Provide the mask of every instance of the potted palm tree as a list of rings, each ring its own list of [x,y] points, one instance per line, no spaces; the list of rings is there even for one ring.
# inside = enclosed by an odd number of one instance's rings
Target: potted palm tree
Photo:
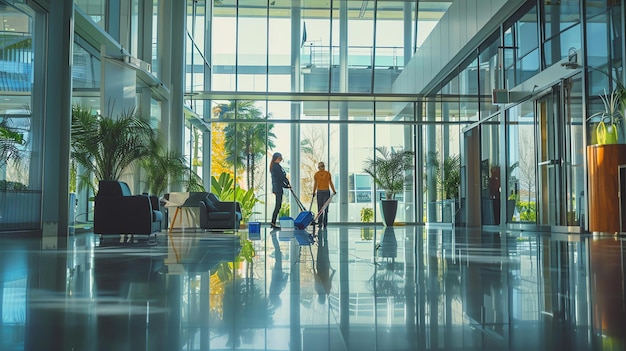
[[[182,183],[185,175],[189,172],[189,168],[184,157],[178,153],[167,151],[159,146],[153,154],[141,160],[140,165],[145,172],[146,178],[144,191],[154,195],[161,196],[165,191],[170,183]]]
[[[95,183],[100,180],[117,180],[132,168],[139,166],[139,162],[153,156],[158,142],[155,130],[146,122],[139,119],[136,110],[125,111],[117,118],[95,114],[88,108],[73,106],[72,113],[71,144],[72,156],[77,163],[84,167],[84,172],[79,175],[79,187],[88,186],[95,190]]]
[[[385,199],[380,200],[385,224],[388,226],[393,226],[397,212],[398,201],[394,196],[399,192],[403,191],[404,187],[410,182],[411,177],[407,172],[413,170],[413,164],[414,152],[409,150],[404,150],[398,151],[382,146],[375,149],[377,155],[373,158],[368,158],[365,162],[364,172],[372,176],[377,187],[383,189],[385,193]]]

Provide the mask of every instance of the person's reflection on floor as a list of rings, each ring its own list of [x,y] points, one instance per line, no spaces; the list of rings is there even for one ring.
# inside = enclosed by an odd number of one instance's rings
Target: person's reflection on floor
[[[274,229],[270,233],[274,249],[275,261],[272,270],[272,276],[269,291],[269,300],[271,304],[270,308],[273,310],[279,307],[282,303],[280,295],[285,288],[287,283],[288,275],[287,273],[283,272],[282,261],[282,254],[277,235],[279,230]]]
[[[323,305],[326,301],[326,297],[330,294],[332,286],[332,281],[335,271],[330,265],[327,237],[327,229],[321,229],[318,234],[318,245],[316,261],[314,267],[315,289],[318,294],[318,302]]]

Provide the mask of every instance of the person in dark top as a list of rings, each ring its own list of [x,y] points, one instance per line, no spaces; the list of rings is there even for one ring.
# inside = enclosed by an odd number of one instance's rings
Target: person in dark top
[[[272,227],[277,228],[276,220],[282,204],[283,194],[283,188],[290,188],[291,186],[285,171],[280,164],[283,159],[281,153],[277,152],[273,154],[272,160],[270,166],[270,171],[272,182],[272,191],[274,194],[276,199],[275,206],[272,216],[270,224]]]

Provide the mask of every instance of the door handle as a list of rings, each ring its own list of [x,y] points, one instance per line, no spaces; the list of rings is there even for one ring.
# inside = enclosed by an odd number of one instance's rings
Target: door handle
[[[562,162],[563,161],[559,159],[555,159],[553,160],[549,160],[541,162],[538,163],[539,166],[552,165],[560,165]]]

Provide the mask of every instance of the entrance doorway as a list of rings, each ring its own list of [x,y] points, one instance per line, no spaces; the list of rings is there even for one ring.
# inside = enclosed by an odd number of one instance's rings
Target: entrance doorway
[[[549,92],[536,99],[535,108],[537,175],[537,225],[542,226],[548,226],[553,230],[579,231],[584,217],[584,171],[583,167],[584,155],[582,92],[582,87],[580,75],[562,80],[559,84],[552,87]]]
[[[529,230],[546,230],[564,232],[580,232],[584,225],[585,204],[584,191],[585,185],[582,92],[581,75],[577,74],[560,82],[533,100],[527,100],[468,127],[464,131],[465,174],[464,190],[467,196],[466,216],[468,226],[518,224]]]

